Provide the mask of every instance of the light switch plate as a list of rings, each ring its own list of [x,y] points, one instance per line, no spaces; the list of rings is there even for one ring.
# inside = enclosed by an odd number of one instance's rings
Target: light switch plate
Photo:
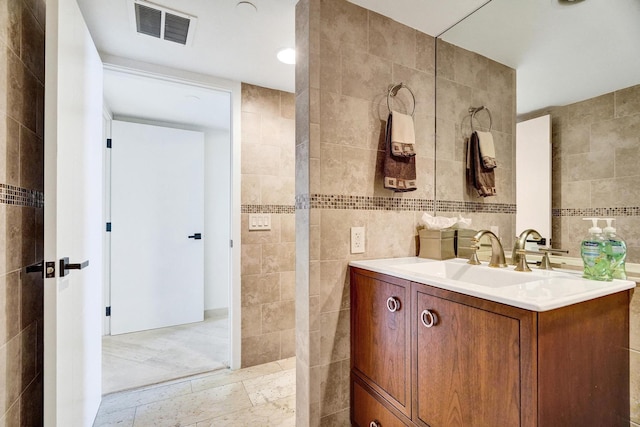
[[[249,214],[249,231],[264,230],[271,230],[271,214]]]
[[[365,227],[351,227],[351,253],[354,254],[365,253]]]

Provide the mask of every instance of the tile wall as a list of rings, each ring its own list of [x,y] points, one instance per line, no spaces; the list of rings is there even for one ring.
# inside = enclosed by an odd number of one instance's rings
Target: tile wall
[[[29,426],[42,425],[43,281],[39,274],[26,274],[24,268],[41,260],[43,256],[43,169],[44,42],[45,0],[2,0],[0,4],[0,249],[0,350],[0,425]]]
[[[298,387],[297,426],[349,426],[349,380],[350,358],[348,261],[356,259],[415,256],[418,221],[424,212],[462,213],[489,224],[498,216],[507,235],[512,234],[514,207],[511,139],[514,123],[502,118],[510,110],[515,114],[515,78],[511,70],[447,46],[449,74],[443,76],[443,82],[451,88],[435,95],[435,39],[430,36],[343,0],[300,0],[296,12],[296,40],[298,59],[296,78],[296,214],[297,254],[296,267]],[[474,103],[495,103],[500,134],[498,142],[504,172],[500,179],[501,196],[492,200],[481,200],[468,196],[461,180],[464,175],[462,126],[468,107]],[[403,81],[412,89],[416,98],[415,114],[418,191],[397,195],[383,188],[384,128],[387,117],[387,92],[389,85]],[[350,255],[350,230],[352,226],[365,226],[366,253]],[[449,133],[438,142],[438,165],[435,161],[436,97],[450,114],[439,117],[438,129],[446,127]],[[411,109],[412,101],[406,98],[399,101],[396,108],[402,112]]]
[[[295,111],[293,94],[246,84],[242,84],[242,91],[241,214],[242,240],[241,293],[242,315],[242,368],[286,358],[295,355],[295,216],[294,195],[295,165],[294,149],[295,127],[294,121]],[[266,213],[271,215],[271,231],[248,231],[249,217],[253,213]]]
[[[614,217],[617,231],[627,242],[628,262],[640,263],[640,172],[637,167],[640,160],[640,84],[569,105],[534,112],[520,118],[524,120],[551,113],[552,123],[552,206],[553,246],[570,250],[570,256],[580,257],[579,245],[590,225],[581,219],[585,217]],[[640,316],[640,299],[636,293],[632,300],[630,316],[631,329],[630,342],[631,381],[631,425],[640,425]]]

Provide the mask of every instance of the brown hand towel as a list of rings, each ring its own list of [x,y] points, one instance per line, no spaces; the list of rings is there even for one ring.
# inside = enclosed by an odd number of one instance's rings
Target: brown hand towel
[[[386,127],[385,142],[384,177],[384,187],[399,192],[405,192],[417,190],[416,179],[416,173],[415,156],[409,157],[397,157],[392,154],[392,135],[392,115],[389,114]]]
[[[479,148],[479,140],[477,132],[473,132],[469,140],[467,166],[467,174],[469,183],[477,190],[479,196],[484,197],[491,196],[495,196],[496,194],[494,169],[484,167]]]

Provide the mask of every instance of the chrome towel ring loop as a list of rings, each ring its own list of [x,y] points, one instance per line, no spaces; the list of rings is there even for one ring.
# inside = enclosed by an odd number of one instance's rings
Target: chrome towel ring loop
[[[416,105],[416,101],[415,96],[413,92],[405,83],[401,82],[402,83],[394,84],[390,85],[387,96],[387,105],[390,112],[393,111],[392,106],[393,102],[392,101],[392,97],[395,97],[400,89],[404,89],[408,90],[411,95],[413,102],[413,108],[410,114],[413,118],[415,111]]]
[[[470,124],[471,122],[471,127],[472,133],[475,129],[474,128],[473,121],[475,117],[476,113],[480,112],[478,111],[486,110],[487,113],[489,117],[490,122],[489,125],[489,132],[491,131],[492,127],[492,117],[489,108],[483,105],[484,106],[476,107],[470,107],[468,111],[471,117]]]

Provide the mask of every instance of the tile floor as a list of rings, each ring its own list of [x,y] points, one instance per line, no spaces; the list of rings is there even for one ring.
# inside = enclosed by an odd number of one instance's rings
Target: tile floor
[[[228,316],[226,310],[214,310],[205,312],[205,321],[190,324],[133,333],[103,337],[103,394],[135,388],[228,367],[229,353],[229,337]]]
[[[94,427],[116,426],[121,427],[214,427],[234,426],[287,427],[295,427],[295,357],[252,367],[233,371],[226,369],[142,388],[104,396]]]

